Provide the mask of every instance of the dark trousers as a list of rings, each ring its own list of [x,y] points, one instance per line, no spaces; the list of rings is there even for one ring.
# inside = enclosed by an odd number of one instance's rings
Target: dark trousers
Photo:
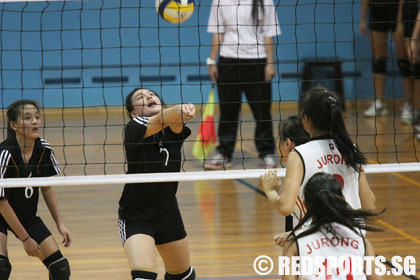
[[[260,157],[274,153],[274,142],[271,112],[271,100],[272,96],[271,89],[271,83],[265,81],[265,73],[266,59],[234,59],[221,57],[218,62],[218,92],[220,111],[220,115],[218,131],[219,143],[217,150],[228,158],[232,158],[235,146],[238,127],[242,122],[239,117],[242,103],[242,92],[244,92],[256,122],[255,137],[255,143]],[[243,141],[247,139],[240,139]]]

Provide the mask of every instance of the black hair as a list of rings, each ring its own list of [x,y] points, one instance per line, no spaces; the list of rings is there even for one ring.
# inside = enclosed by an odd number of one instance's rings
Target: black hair
[[[21,112],[23,107],[28,104],[33,105],[39,112],[39,106],[35,101],[31,100],[18,100],[9,105],[7,112],[7,139],[12,139],[10,138],[16,137],[16,133],[12,128],[10,125],[10,122],[17,122],[18,119],[22,112]]]
[[[334,93],[323,87],[314,87],[307,92],[301,101],[300,108],[301,116],[306,116],[312,121],[312,126],[321,131],[328,132],[332,136],[339,151],[347,164],[360,173],[361,168],[360,165],[366,163],[366,159],[355,144],[352,142],[346,129],[341,110],[340,109],[340,104],[337,97]]]
[[[360,230],[375,231],[381,230],[365,224],[370,221],[379,214],[373,212],[360,209],[354,209],[344,200],[340,183],[333,175],[321,172],[315,174],[309,179],[304,188],[304,200],[307,207],[307,211],[305,215],[287,238],[289,240],[296,240],[302,237],[307,236],[320,230],[322,227],[331,229],[333,234],[336,234],[331,226],[331,223],[337,223],[345,226],[352,230],[359,235],[361,234]],[[308,229],[295,236],[294,233],[306,223],[311,218],[312,222]]]
[[[258,26],[258,18],[259,8],[260,6],[263,7],[263,0],[253,0],[252,7],[252,17],[254,21]],[[263,14],[264,13],[264,9],[262,9]]]
[[[155,92],[152,90],[145,88],[135,88],[126,96],[125,100],[125,104],[126,110],[128,114],[129,117],[132,118],[130,114],[134,109],[133,103],[132,102],[132,98],[133,94],[139,90],[143,90],[141,89],[147,90],[154,93],[160,100],[161,101],[161,105],[163,108],[164,104],[162,98]]]
[[[294,143],[295,147],[296,146],[306,143],[309,139],[309,135],[305,130],[299,116],[293,115],[288,117],[288,119],[280,122],[278,127],[278,131],[280,139],[283,140],[290,139],[290,141]]]

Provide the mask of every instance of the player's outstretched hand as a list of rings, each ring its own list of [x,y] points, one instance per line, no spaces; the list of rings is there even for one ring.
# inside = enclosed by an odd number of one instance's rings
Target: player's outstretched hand
[[[276,170],[272,170],[260,176],[260,178],[263,189],[266,194],[271,191],[278,191],[279,187],[279,180],[277,176],[277,172]]]
[[[277,234],[273,237],[273,239],[278,246],[283,247],[285,246],[286,240],[289,234],[290,234],[290,230],[289,232],[285,232]]]
[[[41,249],[37,242],[33,239],[30,237],[22,243],[25,250],[29,257],[30,256],[36,257],[40,257],[42,256]]]
[[[190,103],[186,104],[182,104],[181,109],[181,113],[183,121],[188,121],[195,117],[195,105],[191,104],[193,103]]]
[[[71,236],[69,231],[64,224],[60,224],[59,226],[58,224],[58,230],[59,232],[63,237],[62,243],[66,248],[70,246],[72,242]]]

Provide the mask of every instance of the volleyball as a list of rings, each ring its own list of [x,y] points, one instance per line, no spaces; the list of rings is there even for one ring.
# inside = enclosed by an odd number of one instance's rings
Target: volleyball
[[[190,18],[194,11],[194,0],[156,0],[155,5],[156,5],[156,9],[159,15],[164,19],[170,23],[177,24],[185,22],[189,18]]]

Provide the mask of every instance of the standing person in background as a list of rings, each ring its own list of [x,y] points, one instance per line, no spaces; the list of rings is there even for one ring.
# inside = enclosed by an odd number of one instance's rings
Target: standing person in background
[[[39,196],[39,187],[23,187],[21,188],[0,188],[0,280],[8,280],[11,270],[11,265],[8,258],[7,239],[7,230],[12,231],[16,237],[20,239],[27,254],[40,259],[49,271],[49,280],[57,279],[64,280],[70,279],[70,266],[68,261],[62,254],[53,236],[40,217],[36,216]],[[0,144],[0,175],[2,179],[13,178],[48,177],[62,173],[49,142],[39,137],[42,125],[38,104],[31,100],[19,100],[10,105],[7,112],[7,139]],[[62,242],[66,248],[71,244],[70,233],[62,221],[54,190],[50,187],[42,187],[41,192],[60,233],[63,237]]]
[[[411,124],[413,116],[413,85],[407,53],[403,37],[403,28],[401,14],[403,0],[362,0],[360,31],[361,35],[366,35],[367,31],[366,16],[369,7],[369,22],[370,36],[373,56],[372,61],[372,68],[374,80],[375,99],[364,113],[365,117],[385,116],[388,112],[384,99],[386,80],[388,53],[388,38],[389,32],[391,32],[395,46],[398,65],[402,76],[405,101],[401,113],[401,122],[405,124]]]
[[[119,204],[119,222],[120,238],[130,265],[132,280],[155,280],[157,276],[157,264],[155,248],[157,249],[163,260],[166,272],[164,280],[195,280],[195,269],[190,266],[189,245],[181,214],[178,205],[176,194],[179,182],[159,182],[157,183],[126,183]],[[142,88],[135,88],[126,98],[126,107],[128,115],[131,119],[127,124],[124,131],[124,146],[127,158],[128,169],[127,174],[143,173],[180,172],[182,158],[181,149],[186,138],[190,135],[192,131],[184,124],[195,116],[195,106],[191,104],[183,104],[164,109],[162,101],[156,93],[148,89]]]
[[[256,146],[265,168],[273,168],[278,167],[274,158],[274,141],[271,112],[271,79],[275,77],[274,48],[273,37],[280,34],[280,30],[273,0],[213,0],[209,20],[208,31],[213,34],[210,56],[207,60],[209,71],[213,84],[217,84],[220,110],[220,115],[218,131],[219,143],[216,154],[204,164],[206,169],[223,169],[232,167],[232,158],[235,146],[242,102],[242,92],[244,92],[256,122],[255,139]],[[220,59],[216,62],[218,54]]]

